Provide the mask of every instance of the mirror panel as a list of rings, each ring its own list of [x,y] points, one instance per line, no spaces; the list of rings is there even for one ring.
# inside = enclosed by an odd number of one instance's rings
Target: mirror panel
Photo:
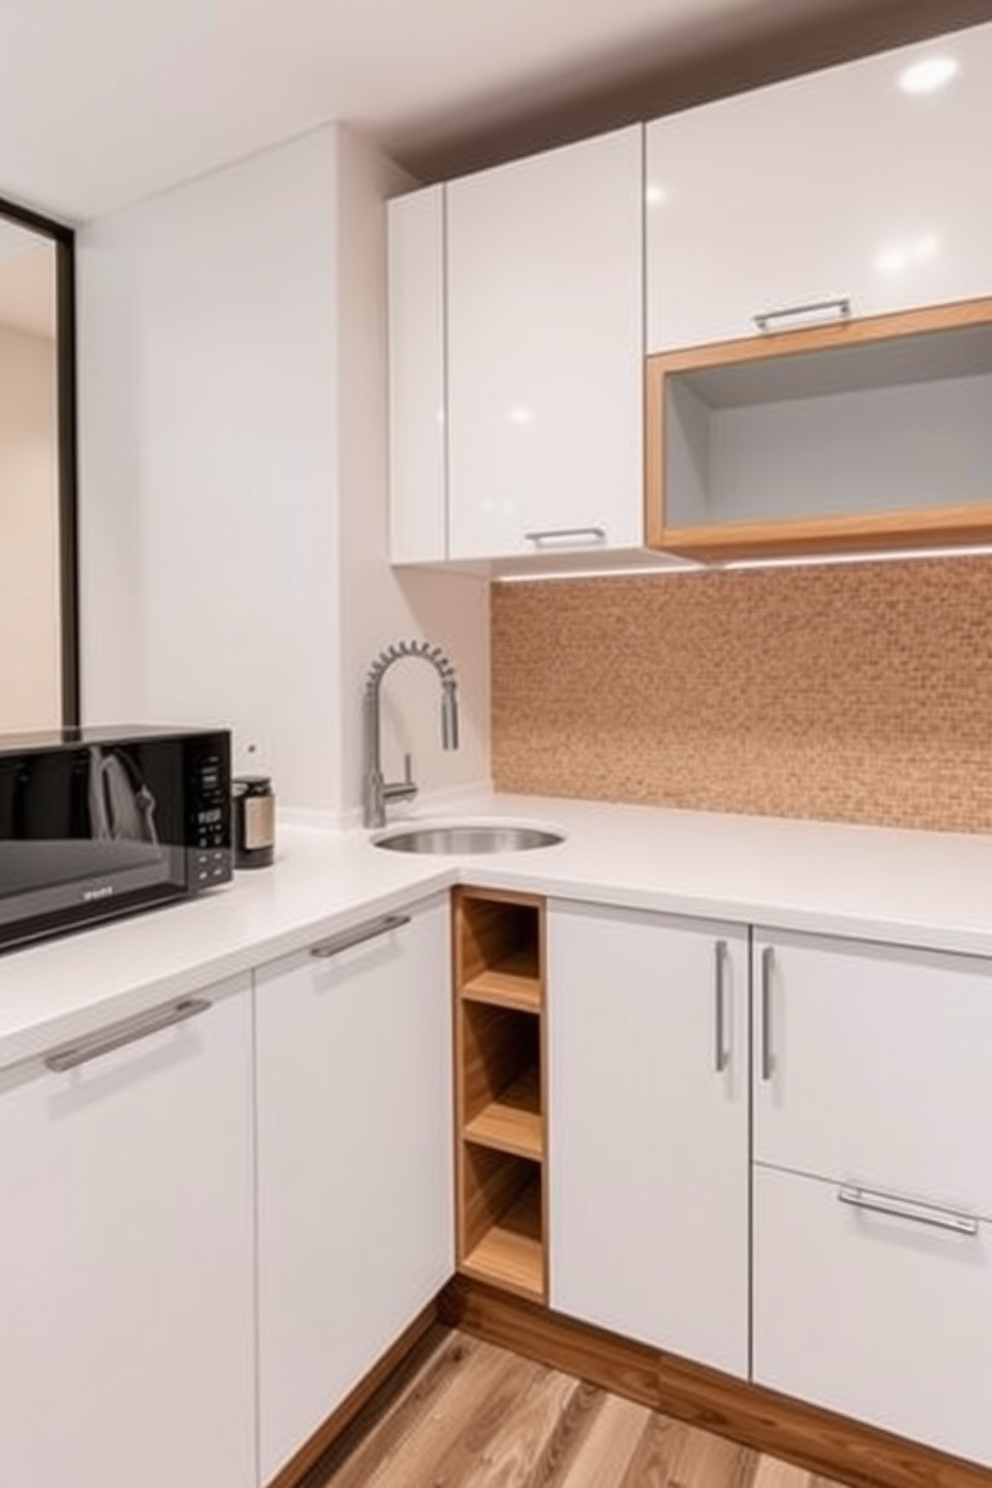
[[[79,721],[76,589],[76,501],[74,337],[73,328],[73,243],[71,231],[8,203],[0,202],[0,734],[72,725]]]

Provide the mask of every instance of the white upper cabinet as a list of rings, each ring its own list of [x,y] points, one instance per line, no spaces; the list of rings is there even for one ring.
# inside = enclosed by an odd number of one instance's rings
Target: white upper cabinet
[[[391,559],[397,563],[429,562],[446,556],[446,480],[444,302],[444,187],[439,185],[395,199],[389,203],[389,276],[388,285],[390,429]]]
[[[640,125],[488,170],[390,203],[391,557],[396,563],[599,552],[643,545],[642,489],[643,225],[643,129]]]
[[[529,553],[545,548],[637,546],[642,542],[641,358],[642,354],[642,129],[635,127],[471,176],[448,186],[448,346],[450,555],[457,558]]]
[[[647,350],[655,352],[745,337],[759,330],[754,317],[772,313],[768,331],[837,319],[845,300],[856,317],[985,296],[992,290],[992,220],[983,140],[988,137],[992,83],[992,25],[983,25],[661,118],[647,128]],[[818,304],[824,309],[810,314],[777,314]]]

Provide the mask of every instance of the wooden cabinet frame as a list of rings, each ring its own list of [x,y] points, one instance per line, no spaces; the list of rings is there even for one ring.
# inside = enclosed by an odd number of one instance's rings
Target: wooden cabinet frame
[[[457,1266],[465,1274],[539,1301],[547,1300],[546,1248],[548,1193],[546,1174],[545,906],[542,898],[502,891],[464,887],[455,890],[453,922],[455,1077],[456,1238]]]
[[[844,513],[840,515],[687,523],[674,520],[666,504],[667,414],[669,380],[683,374],[740,366],[805,353],[829,353],[832,349],[885,343],[909,351],[909,338],[936,332],[992,326],[992,297],[948,305],[848,321],[814,329],[793,330],[649,356],[646,361],[645,529],[647,546],[702,561],[954,545],[963,546],[992,542],[992,467],[989,472],[989,499],[967,503]]]

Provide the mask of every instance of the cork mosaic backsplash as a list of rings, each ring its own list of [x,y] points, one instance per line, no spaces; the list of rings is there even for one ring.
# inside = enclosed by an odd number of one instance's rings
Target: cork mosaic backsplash
[[[992,558],[977,557],[498,585],[493,585],[493,775],[501,791],[648,803],[701,809],[979,832],[992,832]]]

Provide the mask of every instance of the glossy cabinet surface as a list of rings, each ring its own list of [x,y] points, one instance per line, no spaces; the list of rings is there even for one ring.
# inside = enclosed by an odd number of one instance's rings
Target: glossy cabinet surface
[[[394,563],[426,562],[447,557],[447,489],[444,240],[444,186],[438,185],[394,199],[388,203],[389,267],[388,291],[390,446],[390,555]]]
[[[251,1008],[247,977],[200,994],[208,1009],[58,1074],[40,1061],[0,1072],[0,1477],[13,1488],[100,1488],[255,1487]]]
[[[748,1365],[748,1143],[749,1099],[746,929],[552,901],[548,916],[551,1304],[558,1311],[732,1373],[745,1376]]]
[[[846,299],[855,317],[983,296],[992,291],[992,219],[981,140],[988,132],[989,81],[992,76],[992,27],[986,24],[657,119],[647,126],[647,351],[653,352],[756,335],[755,315]],[[910,66],[945,58],[958,68],[946,85],[928,92],[908,92],[900,83]],[[774,317],[769,331],[838,318],[838,306],[827,304],[821,312]]]
[[[643,544],[642,498],[643,212],[643,130],[637,126],[470,175],[390,202],[391,559],[399,563],[606,552]]]
[[[889,946],[756,931],[753,945],[754,1091],[754,1269],[753,1364],[755,1381],[947,1451],[992,1465],[992,1429],[987,1405],[992,1366],[992,1185],[988,1156],[992,1106],[986,1060],[992,1037],[992,962]]]
[[[256,972],[258,1143],[259,1392],[261,1481],[267,1482],[284,1466],[442,1286],[453,1271],[453,1210],[449,908],[440,897],[409,911],[409,922],[370,921],[370,936],[348,946],[349,933]]]
[[[634,127],[454,181],[447,188],[448,344],[450,555],[461,558],[533,552],[545,547],[621,547],[641,543],[642,130]]]

